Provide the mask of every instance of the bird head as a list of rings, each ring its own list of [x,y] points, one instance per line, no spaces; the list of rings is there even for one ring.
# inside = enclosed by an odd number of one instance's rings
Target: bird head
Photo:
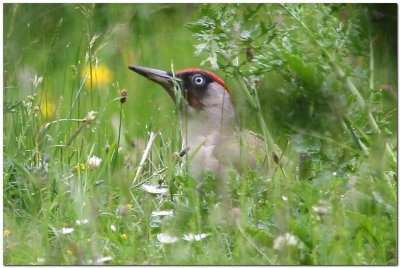
[[[207,135],[216,131],[220,133],[232,133],[235,125],[235,114],[228,88],[220,77],[209,71],[196,68],[188,68],[172,72],[136,66],[129,66],[129,69],[163,86],[174,101],[179,100],[178,95],[182,96],[185,101],[179,101],[181,120],[186,121],[184,134],[194,140],[196,135]]]
[[[229,90],[221,78],[215,74],[209,71],[196,68],[188,68],[172,72],[137,66],[129,66],[129,69],[159,84],[164,87],[173,100],[176,100],[176,89],[180,90],[188,105],[197,111],[201,111],[210,107],[223,105],[224,100],[225,101],[230,103]]]

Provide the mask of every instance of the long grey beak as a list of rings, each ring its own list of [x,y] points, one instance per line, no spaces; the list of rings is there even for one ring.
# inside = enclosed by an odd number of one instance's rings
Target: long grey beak
[[[172,76],[172,74],[168,72],[161,70],[138,66],[128,66],[129,69],[153,81],[163,86],[171,96],[172,97],[174,97],[174,83],[173,81],[179,82],[182,80],[180,79]]]

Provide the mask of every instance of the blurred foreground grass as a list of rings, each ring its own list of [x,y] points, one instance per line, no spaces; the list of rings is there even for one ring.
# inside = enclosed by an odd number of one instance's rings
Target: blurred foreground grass
[[[220,5],[134,4],[5,4],[4,8],[3,171],[4,264],[303,264],[326,265],[378,264],[397,264],[397,51],[397,18],[395,5]],[[172,103],[164,91],[126,69],[128,65],[139,65],[168,70],[199,66],[205,60],[205,68],[215,67],[231,89],[241,125],[261,132],[260,126],[244,90],[249,90],[251,98],[259,98],[260,110],[275,140],[294,164],[268,177],[252,172],[230,182],[239,208],[233,211],[236,223],[223,223],[221,208],[212,189],[213,177],[208,178],[206,198],[201,197],[195,189],[196,183],[185,172],[185,164],[173,155],[180,149],[177,120]],[[156,133],[154,145],[140,175],[134,180],[150,132]],[[360,91],[368,109],[362,110],[348,88],[347,78]],[[127,101],[121,105],[119,93],[127,89]],[[370,124],[369,113],[377,123],[380,134]],[[311,36],[304,32],[301,23],[313,30]],[[343,76],[338,75],[337,69],[344,70]],[[154,193],[166,190],[169,194]]]

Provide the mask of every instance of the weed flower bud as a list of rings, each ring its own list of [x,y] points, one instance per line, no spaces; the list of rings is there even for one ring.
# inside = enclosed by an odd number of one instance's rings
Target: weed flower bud
[[[117,209],[117,214],[122,216],[126,216],[128,214],[129,210],[128,206],[124,204],[120,204]]]
[[[107,143],[104,147],[105,152],[108,153],[110,149],[110,145],[108,144]]]
[[[121,104],[125,103],[127,99],[128,95],[127,90],[121,90],[120,95],[120,100]]]

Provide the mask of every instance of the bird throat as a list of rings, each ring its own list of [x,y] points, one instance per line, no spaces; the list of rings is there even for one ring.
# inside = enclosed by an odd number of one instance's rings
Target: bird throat
[[[215,138],[221,135],[230,135],[234,134],[234,121],[230,118],[215,118],[202,109],[198,109],[190,105],[186,105],[186,108],[181,109],[180,116],[181,127],[183,139],[186,147],[190,147],[190,153],[200,146],[205,146],[215,144],[216,141]]]
[[[203,105],[202,104],[195,95],[190,92],[187,92],[187,100],[189,105],[194,108],[199,110],[202,109]]]

